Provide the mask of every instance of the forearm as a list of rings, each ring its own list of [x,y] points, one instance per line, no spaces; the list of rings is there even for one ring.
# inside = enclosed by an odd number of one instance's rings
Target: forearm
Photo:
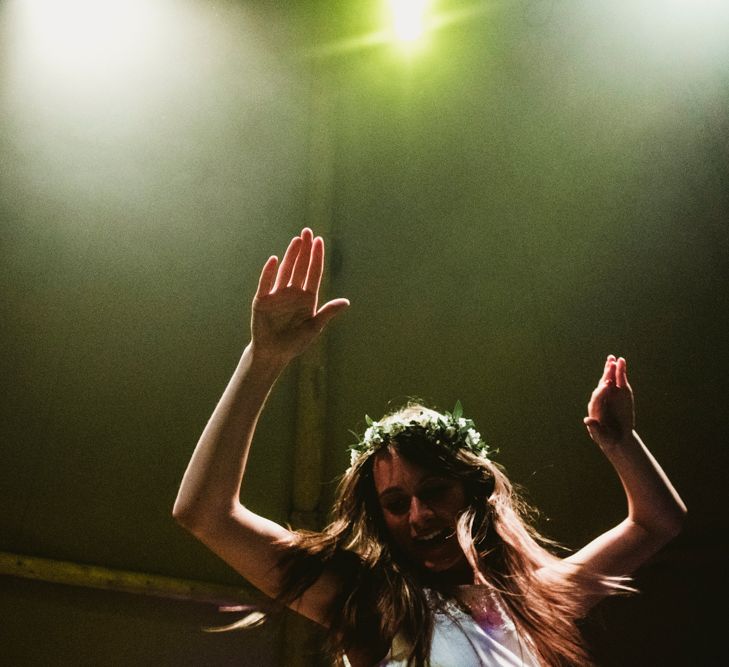
[[[634,429],[628,436],[626,442],[608,448],[604,447],[603,451],[617,472],[624,488],[628,503],[628,518],[649,532],[658,535],[664,535],[669,538],[678,533],[681,528],[686,511],[685,505],[663,470]]]
[[[568,561],[603,575],[625,576],[635,571],[675,536],[681,529],[686,511],[685,505],[661,468],[635,431],[631,431],[624,441],[601,447],[618,474],[626,493],[628,504],[628,516],[621,523],[599,536],[567,559]],[[591,607],[603,594],[589,597],[587,603]]]
[[[227,514],[236,507],[252,439],[259,416],[267,398],[276,380],[286,365],[286,361],[258,355],[250,344],[246,348],[225,390],[201,435],[184,475],[173,510],[173,515],[182,523],[191,527],[202,522],[206,524],[216,517]]]
[[[633,394],[627,376],[625,358],[608,355],[600,381],[591,396],[588,406],[588,415],[584,421],[593,440],[601,449],[618,474],[626,494],[629,514],[621,523],[599,536],[566,560],[592,571],[606,575],[625,576],[635,571],[681,531],[686,511],[685,505],[665,473],[634,430],[635,419]],[[589,603],[594,603],[598,599],[591,595]]]

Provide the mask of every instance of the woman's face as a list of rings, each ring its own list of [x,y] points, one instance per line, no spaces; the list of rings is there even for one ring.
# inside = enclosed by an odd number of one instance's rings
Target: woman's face
[[[388,532],[392,541],[412,563],[432,572],[444,572],[456,567],[465,565],[466,561],[455,534],[457,517],[468,506],[462,482],[447,476],[436,474],[403,458],[391,447],[375,455],[373,466],[374,485]]]

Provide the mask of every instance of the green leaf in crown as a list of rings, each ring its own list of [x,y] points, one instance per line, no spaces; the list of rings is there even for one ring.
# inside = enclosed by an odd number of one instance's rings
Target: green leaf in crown
[[[463,448],[487,460],[490,452],[488,445],[484,442],[473,421],[463,417],[463,408],[459,399],[452,412],[434,415],[421,412],[420,419],[405,420],[401,419],[385,420],[381,423],[365,415],[366,429],[360,441],[350,447],[350,464],[352,465],[362,457],[368,456],[372,453],[404,433],[421,435],[426,438],[454,450]]]

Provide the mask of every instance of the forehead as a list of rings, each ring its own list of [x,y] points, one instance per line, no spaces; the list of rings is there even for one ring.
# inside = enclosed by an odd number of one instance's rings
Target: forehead
[[[376,491],[380,493],[384,490],[391,487],[400,487],[406,490],[416,487],[425,479],[436,474],[422,466],[411,462],[402,457],[393,447],[382,450],[375,455],[373,463],[373,478]]]

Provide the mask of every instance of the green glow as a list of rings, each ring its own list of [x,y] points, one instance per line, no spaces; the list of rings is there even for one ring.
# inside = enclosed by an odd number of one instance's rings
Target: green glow
[[[397,40],[404,42],[412,42],[416,41],[422,37],[426,28],[426,18],[429,2],[428,0],[389,0],[390,9],[392,18],[393,31]]]

